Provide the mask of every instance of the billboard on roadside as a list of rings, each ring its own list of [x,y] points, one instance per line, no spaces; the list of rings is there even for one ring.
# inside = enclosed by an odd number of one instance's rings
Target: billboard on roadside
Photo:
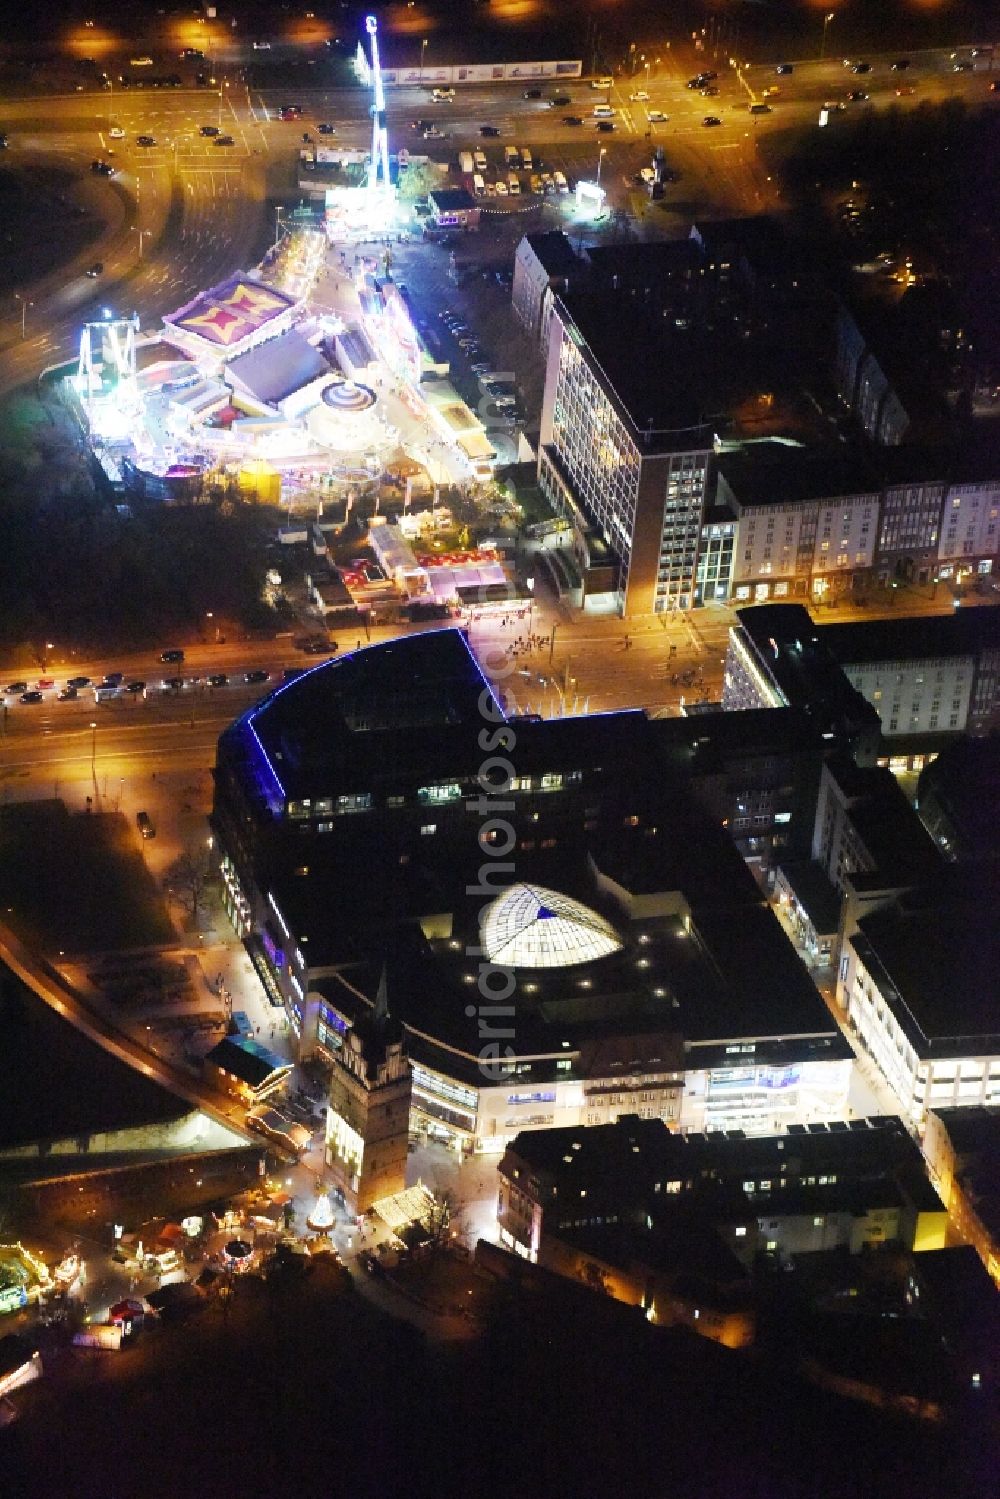
[[[582,75],[582,60],[554,60],[550,61],[508,62],[398,68],[382,65],[382,77],[384,86],[425,87],[429,88],[462,84],[579,79]],[[370,67],[363,81],[370,84]]]

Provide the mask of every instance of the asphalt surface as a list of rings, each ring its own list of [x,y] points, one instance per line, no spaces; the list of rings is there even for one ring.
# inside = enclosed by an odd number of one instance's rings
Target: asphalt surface
[[[5,101],[3,127],[10,143],[2,165],[30,172],[50,164],[80,175],[87,215],[102,229],[57,272],[36,281],[27,255],[19,293],[30,305],[8,298],[0,314],[0,394],[35,378],[41,368],[76,356],[81,321],[111,308],[117,315],[137,312],[144,329],[206,285],[258,259],[275,229],[274,207],[297,201],[297,162],[302,134],[323,121],[336,125],[336,143],[365,148],[370,138],[370,95],[361,85],[325,91],[252,90],[236,62],[222,69],[217,89],[114,89]],[[894,54],[871,60],[872,73],[855,78],[837,58],[796,64],[793,76],[777,78],[773,67],[731,68],[724,57],[675,51],[608,90],[594,90],[585,82],[544,86],[543,93],[564,92],[573,102],[557,109],[527,98],[516,85],[462,86],[451,103],[434,103],[427,88],[392,88],[388,97],[389,140],[449,161],[468,145],[485,148],[494,179],[500,170],[503,144],[527,145],[548,170],[562,169],[571,180],[598,174],[612,201],[644,215],[650,233],[702,213],[748,212],[780,207],[780,184],[770,180],[761,146],[772,133],[817,127],[821,104],[863,85],[874,107],[910,107],[952,96],[989,103],[987,71],[953,73],[948,51],[913,54],[905,75],[888,69]],[[633,180],[659,144],[680,181],[654,213]],[[684,84],[694,71],[711,67],[720,74],[717,97],[705,98]],[[599,136],[592,110],[607,99],[614,109],[615,133]],[[434,122],[445,138],[424,142],[408,123],[415,118]],[[770,114],[750,117],[747,106],[777,84]],[[90,178],[89,163],[99,157],[119,168],[115,179]],[[275,115],[285,101],[302,104],[302,121],[282,123]],[[233,147],[219,147],[198,132],[208,124],[233,137]],[[500,141],[482,140],[481,124],[499,127]],[[85,269],[100,260],[102,276],[90,280]],[[723,123],[709,130],[701,122],[710,113]],[[140,148],[137,135],[151,135],[157,144]],[[665,123],[649,121],[655,108],[668,115]],[[585,121],[578,127],[564,123],[570,113]],[[832,114],[829,129],[849,116]],[[111,139],[111,128],[124,130],[124,139]],[[914,91],[897,99],[897,86]],[[648,101],[629,97],[647,91]]]

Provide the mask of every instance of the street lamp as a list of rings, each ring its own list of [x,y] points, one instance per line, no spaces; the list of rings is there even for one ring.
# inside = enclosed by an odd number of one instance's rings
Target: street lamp
[[[606,148],[602,146],[599,150],[599,156],[597,165],[596,182],[598,187],[600,186],[601,166],[603,159],[606,154]]]
[[[98,725],[96,721],[91,721],[90,726],[92,733],[92,779],[96,780],[96,733]]]
[[[421,42],[420,67],[419,73],[421,85],[423,80],[424,64],[425,53],[428,43],[428,39],[424,38]]]
[[[152,231],[145,229],[140,229],[136,226],[136,231],[138,235],[139,242],[138,257],[141,263],[143,259],[143,240],[151,235]]]
[[[284,211],[282,205],[277,205],[274,210],[276,219],[275,232],[275,242],[274,246],[275,252],[278,248],[280,232],[280,222],[281,216]]]
[[[821,61],[825,56],[828,26],[835,17],[835,13],[831,11],[826,13],[824,18],[820,57]]]
[[[28,308],[34,306],[34,302],[28,299],[22,294],[18,293],[14,293],[15,299],[21,304],[22,314],[22,327],[21,336],[23,341],[26,337],[26,313]]]

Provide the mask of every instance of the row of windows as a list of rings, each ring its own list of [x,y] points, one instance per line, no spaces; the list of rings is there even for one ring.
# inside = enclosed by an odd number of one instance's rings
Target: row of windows
[[[288,817],[298,820],[334,814],[345,814],[370,810],[375,804],[372,793],[367,792],[330,798],[292,800],[287,803]],[[512,778],[508,790],[524,792],[556,792],[582,783],[582,771],[576,770],[568,772],[550,772]],[[471,786],[465,792],[461,782],[443,782],[417,788],[416,803],[422,806],[444,805],[461,800],[464,795],[474,795],[478,788]],[[385,807],[397,809],[407,805],[408,797],[401,795],[393,795],[386,798]],[[322,830],[333,826],[320,824]]]

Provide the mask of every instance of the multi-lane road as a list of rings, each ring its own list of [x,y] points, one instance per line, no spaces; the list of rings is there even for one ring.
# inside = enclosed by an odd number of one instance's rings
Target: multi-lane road
[[[280,682],[285,668],[314,666],[314,659],[294,650],[290,638],[188,646],[184,665],[164,665],[155,651],[115,657],[50,661],[44,673],[0,665],[0,800],[74,792],[81,803],[86,794],[108,795],[113,803],[151,785],[153,775],[206,772],[214,764],[216,740],[229,723]],[[480,620],[470,625],[470,643],[505,694],[510,711],[552,715],[641,707],[671,716],[699,698],[719,699],[732,611],[721,606],[655,621],[592,617],[569,618],[542,597],[529,623]],[[147,683],[148,691],[96,704],[92,690],[83,688],[77,701],[58,702],[55,691],[71,676],[88,675],[96,682],[115,669]],[[41,703],[24,705],[3,688],[23,680],[33,689],[38,680],[54,681]],[[951,613],[954,603],[944,591],[935,601],[914,596],[906,605],[914,612]],[[858,609],[846,605],[821,611],[822,623],[859,619]],[[542,637],[542,644],[504,658],[503,649],[529,633]],[[889,603],[863,610],[863,618],[892,617],[898,611]],[[243,672],[262,668],[270,674],[266,684],[245,684]],[[231,682],[214,690],[204,683],[209,673],[228,673]],[[393,637],[399,630],[392,626],[371,628],[372,643]],[[190,684],[178,691],[163,691],[164,678],[176,674]],[[341,634],[341,654],[360,643]]]
[[[9,138],[4,167],[55,165],[80,175],[88,213],[105,228],[59,270],[35,282],[28,253],[19,290],[29,308],[9,294],[0,306],[0,393],[30,380],[45,366],[74,356],[81,321],[110,307],[116,314],[137,312],[144,327],[210,282],[259,258],[275,229],[274,206],[294,200],[303,132],[327,144],[315,131],[320,120],[336,126],[336,142],[363,149],[370,137],[370,94],[359,85],[297,94],[249,88],[238,68],[217,89],[118,90],[6,101],[0,126]],[[685,214],[759,211],[780,204],[780,185],[771,178],[763,145],[773,132],[817,128],[821,104],[863,87],[873,107],[911,107],[953,95],[984,104],[990,101],[988,71],[954,73],[948,52],[914,53],[906,73],[890,71],[891,56],[871,59],[872,73],[855,77],[836,59],[796,64],[793,75],[778,77],[772,67],[732,68],[725,58],[671,52],[657,71],[595,91],[585,80],[544,86],[543,95],[561,92],[572,102],[554,109],[513,85],[462,86],[451,103],[434,102],[429,88],[393,88],[388,97],[390,141],[447,161],[467,145],[482,146],[498,172],[504,144],[522,145],[573,179],[602,172],[602,183],[617,202],[658,145],[680,177]],[[691,72],[709,67],[720,74],[711,98],[684,87]],[[615,111],[613,133],[598,134],[592,109],[607,100]],[[770,114],[750,116],[747,105],[775,86]],[[89,165],[99,157],[118,168],[114,180],[89,176]],[[301,122],[282,122],[278,106],[294,101],[304,108]],[[199,132],[207,124],[233,139],[233,146],[218,146]],[[444,136],[425,141],[411,121],[432,121]],[[830,117],[833,130],[864,103]],[[500,129],[499,141],[481,138],[482,124]],[[85,271],[98,260],[105,269],[92,280]],[[702,125],[708,113],[722,120],[717,128]],[[151,135],[157,144],[142,148],[139,134]]]

